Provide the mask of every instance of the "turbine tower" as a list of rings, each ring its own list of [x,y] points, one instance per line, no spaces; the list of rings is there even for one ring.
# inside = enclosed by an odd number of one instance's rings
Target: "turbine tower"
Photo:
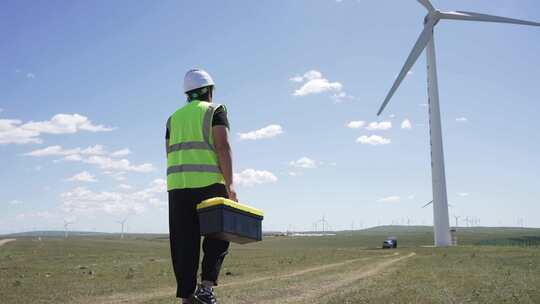
[[[117,221],[117,223],[121,224],[121,239],[124,239],[124,227],[126,223],[127,219],[127,218],[122,219],[124,220]]]
[[[460,216],[455,215],[453,216],[455,219],[455,228],[458,228],[458,223]]]
[[[322,218],[318,220],[314,223],[316,228],[317,228],[319,223],[323,224],[322,225],[322,233],[324,234],[326,230],[325,229],[329,228],[329,224],[327,220],[326,221],[324,214]]]
[[[69,225],[71,225],[73,222],[73,220],[64,219],[64,236],[66,240],[68,237],[68,231],[69,233],[68,229]]]
[[[428,14],[424,19],[424,28],[414,46],[407,59],[380,108],[377,115],[381,114],[405,77],[419,57],[425,48],[426,49],[427,61],[429,120],[431,147],[431,157],[432,179],[434,226],[435,245],[443,247],[451,245],[451,238],[449,228],[449,219],[446,184],[442,136],[439,103],[439,94],[437,76],[436,60],[434,36],[434,28],[440,20],[478,21],[483,22],[505,23],[536,26],[540,26],[540,23],[516,19],[463,11],[457,11],[443,12],[435,9],[429,0],[416,0],[428,10]]]

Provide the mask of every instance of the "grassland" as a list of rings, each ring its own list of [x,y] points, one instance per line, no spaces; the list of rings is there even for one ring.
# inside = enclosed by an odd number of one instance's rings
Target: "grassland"
[[[220,286],[216,289],[222,303],[471,303],[540,303],[540,249],[536,239],[540,237],[540,229],[485,228],[459,229],[460,246],[447,249],[424,247],[432,242],[432,230],[424,227],[380,227],[363,231],[341,232],[336,236],[314,237],[270,237],[259,243],[240,246],[234,245],[223,267]],[[175,282],[170,263],[167,237],[158,235],[131,235],[121,241],[117,235],[77,236],[66,240],[58,237],[44,238],[40,241],[31,237],[20,237],[0,248],[0,303],[174,303]],[[398,250],[378,250],[382,240],[390,235],[399,238]]]

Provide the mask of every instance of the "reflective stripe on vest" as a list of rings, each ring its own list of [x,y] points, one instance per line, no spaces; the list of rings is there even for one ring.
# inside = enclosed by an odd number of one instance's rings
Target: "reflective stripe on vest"
[[[218,165],[217,155],[213,145],[213,138],[211,132],[212,119],[215,110],[218,106],[207,102],[193,101],[188,104],[174,113],[167,121],[167,127],[169,131],[169,144],[167,147],[167,178],[168,190],[177,189],[202,187],[216,183],[223,183],[224,181],[221,171]]]
[[[210,165],[203,165],[185,164],[187,165],[182,165],[172,166],[167,169],[167,175],[175,173],[184,172],[204,172],[221,173],[221,172],[218,166]]]

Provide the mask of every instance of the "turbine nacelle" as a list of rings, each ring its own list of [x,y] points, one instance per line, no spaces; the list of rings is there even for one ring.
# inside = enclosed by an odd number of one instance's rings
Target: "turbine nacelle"
[[[435,10],[430,12],[425,16],[424,21],[424,26],[434,26],[438,23],[441,18],[441,11],[437,10]]]

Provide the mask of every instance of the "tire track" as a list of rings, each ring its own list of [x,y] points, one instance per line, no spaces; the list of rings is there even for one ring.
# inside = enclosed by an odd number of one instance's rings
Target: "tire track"
[[[0,242],[0,247],[10,242],[12,242],[16,240],[17,239],[1,239]]]
[[[265,281],[285,279],[312,273],[331,269],[357,262],[377,258],[383,258],[394,257],[400,254],[397,252],[390,255],[374,256],[352,259],[334,263],[311,267],[288,273],[261,277],[247,280],[245,279],[219,285],[216,289],[235,286],[246,285],[264,282]],[[168,297],[176,293],[176,288],[167,287],[153,290],[142,293],[120,293],[102,297],[85,299],[80,299],[72,303],[81,304],[88,304],[92,303],[107,304],[134,303],[144,303],[147,301],[152,299]]]
[[[376,275],[381,273],[389,267],[401,261],[412,257],[417,254],[413,252],[410,254],[378,263],[372,267],[364,268],[345,274],[337,281],[332,281],[332,283],[324,284],[320,284],[311,288],[303,289],[298,286],[292,286],[286,289],[291,290],[295,290],[295,295],[287,295],[287,291],[285,290],[281,293],[285,296],[261,301],[257,300],[256,303],[261,304],[284,303],[302,303],[305,301],[311,300],[334,293],[337,290],[353,283],[359,280]],[[301,290],[300,294],[297,290]]]

